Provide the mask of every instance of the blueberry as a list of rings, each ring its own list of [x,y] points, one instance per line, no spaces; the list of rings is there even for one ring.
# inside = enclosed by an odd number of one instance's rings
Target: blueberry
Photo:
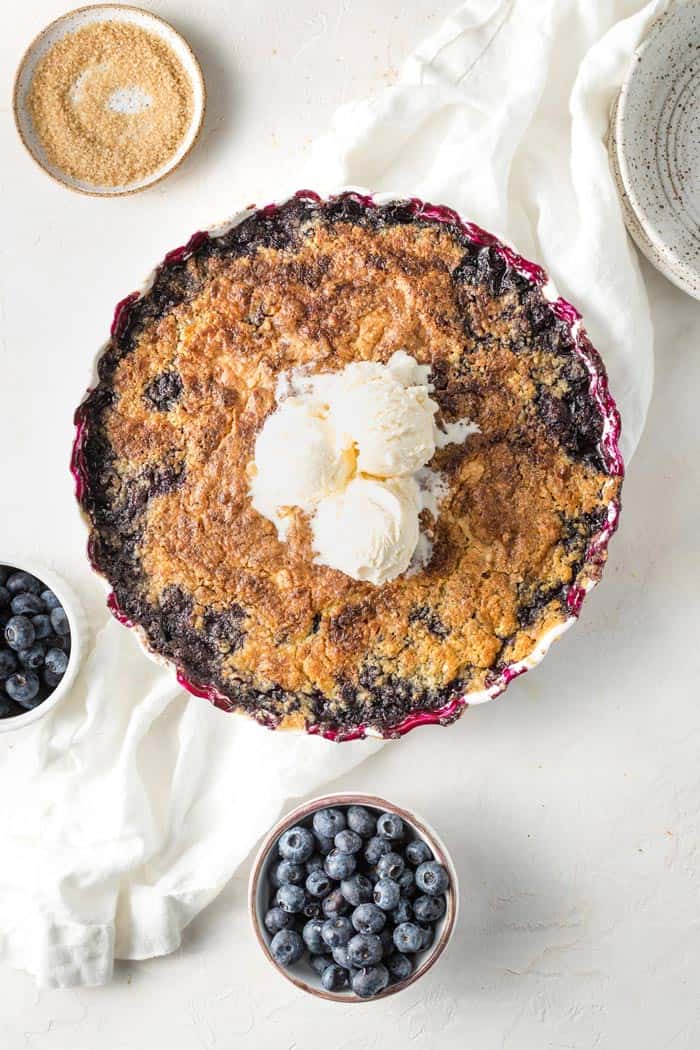
[[[410,975],[413,969],[413,965],[411,959],[407,956],[399,952],[394,952],[386,959],[386,966],[392,978],[397,981],[402,981],[407,979]]]
[[[377,994],[389,984],[389,972],[382,963],[357,970],[353,973],[351,980],[352,989],[355,994],[363,998],[369,998]]]
[[[344,853],[354,854],[360,851],[363,845],[362,840],[359,834],[349,829],[343,829],[336,834],[334,841],[335,847]]]
[[[325,857],[334,847],[334,838],[321,835],[314,833],[317,848],[320,854]]]
[[[345,815],[342,810],[335,808],[327,808],[315,812],[313,816],[313,828],[317,835],[323,836],[327,838],[334,838],[337,833],[346,827],[346,820]]]
[[[423,943],[423,931],[417,924],[410,922],[404,922],[395,927],[393,935],[394,944],[397,950],[402,953],[414,953],[421,950]]]
[[[447,871],[442,865],[435,861],[430,861],[420,864],[415,873],[416,884],[421,891],[430,895],[440,895],[446,892],[449,886],[449,877]]]
[[[283,833],[278,842],[278,849],[281,856],[286,859],[299,863],[306,861],[314,853],[315,845],[313,836],[310,830],[302,826],[294,826]]]
[[[429,925],[425,925],[421,923],[417,923],[419,929],[422,937],[421,949],[425,950],[430,947],[434,939],[434,928]]]
[[[326,919],[322,928],[322,936],[325,943],[331,949],[348,943],[354,932],[350,919],[345,916],[339,916]]]
[[[56,673],[45,667],[42,672],[42,677],[45,683],[50,689],[54,689],[60,682],[63,676]]]
[[[273,869],[270,876],[272,884],[277,887],[290,883],[296,885],[300,885],[304,883],[305,872],[303,866],[288,860],[281,860]]]
[[[442,896],[434,896],[425,895],[417,897],[413,904],[413,908],[416,919],[423,923],[430,923],[439,920],[445,913],[446,907],[445,898]]]
[[[7,589],[13,596],[21,593],[28,592],[39,595],[43,588],[43,584],[34,576],[24,571],[16,571],[11,574],[5,582]]]
[[[50,615],[51,624],[54,631],[59,635],[69,635],[70,628],[67,616],[63,608],[59,606],[51,610]]]
[[[49,616],[43,613],[30,617],[35,630],[35,636],[37,640],[42,639],[47,639],[51,634],[51,625]]]
[[[10,568],[4,565],[0,565],[0,584],[4,584],[11,572]]]
[[[60,606],[60,602],[56,595],[48,588],[41,592],[40,596],[46,610],[51,611],[51,610]]]
[[[376,820],[367,809],[361,806],[353,806],[348,807],[347,814],[347,821],[349,828],[359,834],[364,838],[370,837],[376,833]]]
[[[425,842],[421,840],[414,840],[407,844],[405,851],[405,855],[407,862],[415,867],[433,859],[433,853]]]
[[[379,935],[382,945],[384,958],[388,957],[394,950],[393,935],[393,927],[385,926]]]
[[[310,963],[313,970],[320,976],[327,967],[331,964],[333,960],[331,956],[324,954],[315,954],[310,956]]]
[[[383,955],[383,948],[379,937],[373,934],[356,933],[349,941],[347,946],[348,958],[353,966],[360,967],[368,966],[379,962]]]
[[[339,945],[332,949],[332,956],[334,961],[345,969],[350,971],[352,965],[348,956],[348,952],[347,945]]]
[[[278,906],[274,906],[267,911],[263,920],[264,925],[270,934],[274,934],[292,925],[293,921],[293,917]]]
[[[308,920],[302,929],[302,937],[307,948],[311,954],[318,954],[323,953],[326,949],[322,936],[322,930],[325,920],[318,918]]]
[[[400,888],[395,880],[387,878],[380,878],[374,887],[373,894],[374,903],[380,908],[385,911],[391,911],[395,909],[399,902],[400,898]]]
[[[396,880],[398,882],[402,897],[411,900],[416,894],[415,879],[414,872],[409,869],[405,869]]]
[[[374,836],[368,840],[364,853],[365,858],[368,864],[375,865],[382,855],[391,852],[392,848],[390,842],[386,839],[379,836]]]
[[[305,902],[305,895],[303,889],[299,886],[289,883],[280,886],[275,896],[275,902],[285,911],[292,914],[301,912]]]
[[[273,936],[270,946],[271,953],[275,961],[283,967],[287,967],[298,961],[303,956],[303,940],[295,930],[283,929]]]
[[[32,670],[36,670],[44,664],[45,658],[45,650],[43,646],[36,643],[30,647],[19,651],[18,656],[20,662],[23,667]]]
[[[13,614],[18,615],[35,615],[43,612],[43,606],[41,600],[37,595],[25,592],[16,595],[12,598],[11,607]]]
[[[11,649],[0,648],[0,680],[4,680],[17,669],[17,659],[15,654]]]
[[[314,853],[305,863],[305,869],[307,874],[311,874],[312,871],[323,870],[324,860],[322,856],[318,853]]]
[[[346,970],[336,964],[332,964],[325,969],[321,976],[321,983],[324,989],[328,991],[336,991],[341,989],[348,984],[348,975]]]
[[[352,875],[355,871],[357,864],[356,857],[352,854],[343,853],[334,848],[325,859],[325,872],[332,878],[336,880],[341,880],[347,878]]]
[[[47,668],[55,674],[60,676],[64,674],[68,665],[68,657],[64,650],[54,648],[50,648],[46,653],[44,662]]]
[[[377,830],[378,834],[387,839],[394,841],[402,839],[405,832],[404,824],[401,818],[397,814],[385,812],[380,815],[377,821]]]
[[[355,907],[360,904],[371,901],[372,897],[372,884],[368,878],[361,874],[356,874],[342,880],[340,887],[342,894],[349,904]]]
[[[397,853],[392,851],[381,856],[376,865],[377,873],[380,878],[389,878],[396,881],[403,871],[405,865],[402,857]]]
[[[10,593],[5,586],[0,584],[0,607],[6,607],[10,602],[11,597]]]
[[[11,617],[5,628],[5,639],[7,643],[12,649],[17,650],[29,648],[34,642],[35,638],[35,632],[33,624],[26,616],[18,615]]]
[[[350,905],[343,895],[340,889],[336,889],[326,896],[322,902],[322,910],[323,914],[330,918],[347,913],[350,909]]]
[[[370,903],[362,903],[355,908],[351,916],[351,920],[354,927],[359,933],[366,934],[378,934],[384,928],[386,921],[386,916],[383,911],[374,904]]]
[[[412,920],[414,916],[412,904],[403,897],[391,914],[393,923],[398,925],[404,922],[408,922]]]
[[[310,873],[307,877],[305,885],[307,891],[312,897],[321,898],[326,896],[332,890],[332,884],[330,879],[326,873],[322,870],[317,870]]]
[[[10,698],[25,708],[31,709],[41,702],[38,696],[40,683],[37,675],[31,671],[22,671],[13,674],[5,680],[5,689]]]

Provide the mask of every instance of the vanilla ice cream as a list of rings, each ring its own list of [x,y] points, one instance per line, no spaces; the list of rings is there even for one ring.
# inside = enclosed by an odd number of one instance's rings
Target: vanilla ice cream
[[[252,506],[275,524],[282,541],[288,536],[289,508],[298,507],[309,516],[317,562],[339,570],[356,579],[380,585],[408,570],[413,557],[430,551],[430,543],[421,543],[420,514],[423,509],[437,517],[440,487],[438,476],[426,466],[439,446],[464,440],[479,428],[464,419],[441,429],[435,421],[438,405],[432,398],[428,367],[420,365],[404,351],[396,351],[387,363],[355,361],[339,372],[310,375],[301,370],[280,378],[277,391],[278,408],[268,417],[257,439],[251,474]]]

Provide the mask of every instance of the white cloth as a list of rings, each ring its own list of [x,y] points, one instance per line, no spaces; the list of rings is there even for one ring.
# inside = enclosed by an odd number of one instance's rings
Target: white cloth
[[[33,973],[43,985],[100,984],[110,979],[114,957],[141,959],[176,949],[184,926],[217,894],[290,797],[310,792],[372,754],[381,744],[364,742],[335,746],[315,738],[273,734],[181,692],[170,674],[145,658],[127,631],[112,621],[100,630],[92,653],[69,700],[36,726],[2,742],[0,781],[0,956]],[[593,340],[605,357],[624,418],[624,449],[628,458],[641,432],[652,385],[652,334],[644,287],[624,228],[604,148],[609,110],[630,55],[654,15],[666,6],[662,0],[641,7],[632,0],[470,0],[407,61],[398,84],[368,101],[343,107],[315,151],[312,168],[298,182],[327,190],[350,183],[411,194],[449,205],[512,241],[525,254],[545,264],[562,293],[582,309]]]

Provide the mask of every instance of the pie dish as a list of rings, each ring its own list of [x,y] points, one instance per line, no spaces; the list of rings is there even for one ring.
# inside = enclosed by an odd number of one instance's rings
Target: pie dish
[[[242,711],[271,728],[303,729],[335,739],[399,735],[420,724],[453,722],[468,705],[490,699],[541,659],[551,642],[576,620],[586,593],[599,580],[618,517],[623,467],[618,445],[620,422],[600,357],[590,344],[576,308],[554,295],[543,270],[455,212],[418,201],[348,191],[327,199],[305,190],[283,203],[247,211],[225,226],[194,235],[186,246],[168,254],[143,291],[126,297],[116,309],[110,340],[99,354],[94,384],[77,411],[73,466],[77,495],[89,527],[89,557],[111,586],[110,609],[137,632],[150,654],[174,664],[181,684],[225,710]],[[432,556],[425,568],[377,587],[314,563],[308,524],[299,511],[285,543],[251,504],[248,472],[256,436],[275,404],[276,381],[293,368],[332,372],[355,360],[385,361],[399,348],[430,367],[435,397],[445,424],[467,416],[480,427],[465,443],[439,449],[431,464],[444,478],[447,492],[434,527]]]

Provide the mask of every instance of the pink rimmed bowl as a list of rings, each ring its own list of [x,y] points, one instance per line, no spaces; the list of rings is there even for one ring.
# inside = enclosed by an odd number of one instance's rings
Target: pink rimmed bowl
[[[392,193],[373,194],[359,187],[345,187],[337,192],[351,195],[367,209],[391,202],[410,203],[416,216],[424,221],[456,225],[474,245],[493,247],[508,264],[533,285],[539,287],[555,316],[568,327],[575,351],[589,374],[589,392],[598,407],[603,424],[601,450],[610,477],[623,477],[624,469],[619,443],[621,424],[616,404],[609,390],[606,371],[599,354],[590,342],[577,309],[559,295],[543,268],[520,255],[510,246],[474,223],[463,221],[454,210]],[[504,667],[491,675],[485,688],[451,700],[441,708],[414,711],[400,721],[380,731],[376,726],[362,725],[348,731],[323,728],[317,725],[306,726],[307,733],[338,742],[366,738],[397,738],[420,725],[453,723],[470,705],[477,705],[500,696],[513,680],[539,664],[553,643],[576,622],[587,594],[601,580],[608,544],[618,525],[620,510],[619,500],[613,499],[608,503],[606,520],[601,528],[591,539],[586,554],[587,574],[569,587],[566,598],[569,617],[542,635],[526,657]],[[166,254],[160,266],[153,270],[140,289],[125,297],[116,306],[110,334],[114,336],[126,324],[131,306],[148,292],[161,269],[184,262],[209,238],[220,237],[260,209],[271,214],[290,197],[258,209],[253,204],[222,224],[194,233],[186,244]],[[115,617],[134,632],[147,655],[170,670],[181,686],[195,696],[203,697],[226,712],[235,711],[235,703],[211,684],[191,682],[183,670],[150,649],[144,630],[129,619],[119,607],[116,597],[107,583],[107,604]],[[88,494],[83,452],[88,430],[82,401],[75,414],[75,434],[71,462],[77,500],[82,508]],[[97,367],[101,355],[109,345],[109,340],[97,352],[86,397],[98,380]],[[320,201],[321,197],[312,190],[301,190],[291,196]],[[90,521],[83,509],[83,517],[88,529],[88,557],[90,553]]]
[[[302,991],[321,998],[340,1003],[366,1003],[390,996],[412,986],[432,968],[445,951],[455,931],[459,908],[459,884],[456,870],[449,852],[435,830],[421,817],[414,812],[371,794],[339,792],[313,799],[298,806],[273,826],[265,837],[254,861],[249,881],[248,896],[249,914],[256,939],[267,960],[277,972]],[[397,813],[416,836],[425,840],[437,861],[443,865],[449,874],[450,884],[446,894],[446,913],[435,925],[435,935],[432,945],[418,956],[416,968],[406,980],[392,984],[372,998],[359,997],[349,989],[337,992],[330,992],[323,988],[319,976],[315,974],[305,957],[291,968],[283,968],[274,959],[270,950],[271,936],[264,927],[263,918],[271,903],[274,890],[270,881],[271,868],[280,859],[275,854],[275,844],[284,831],[296,824],[308,822],[316,811],[330,806],[343,807],[352,805],[362,806],[376,812]]]

